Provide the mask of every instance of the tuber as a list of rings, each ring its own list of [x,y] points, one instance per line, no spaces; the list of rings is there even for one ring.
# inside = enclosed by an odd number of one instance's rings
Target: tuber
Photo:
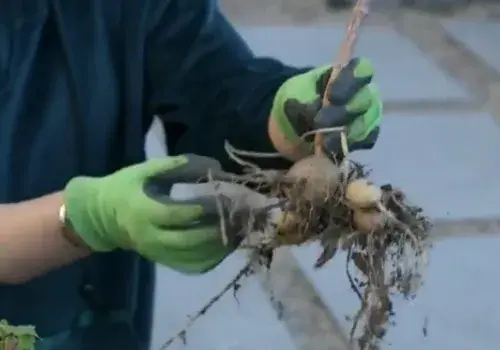
[[[311,155],[296,162],[289,170],[286,177],[297,183],[303,183],[304,188],[301,194],[307,201],[316,202],[327,201],[338,187],[341,177],[341,171],[338,166],[333,163],[330,159],[322,155]]]
[[[355,209],[365,209],[374,208],[378,207],[382,197],[382,190],[378,187],[374,185],[369,181],[365,179],[360,178],[353,181],[348,184],[346,190],[345,197],[348,203],[352,207]]]
[[[384,227],[384,214],[376,210],[371,210],[355,209],[353,212],[353,217],[354,229],[359,232],[365,234],[370,234],[375,232]]]

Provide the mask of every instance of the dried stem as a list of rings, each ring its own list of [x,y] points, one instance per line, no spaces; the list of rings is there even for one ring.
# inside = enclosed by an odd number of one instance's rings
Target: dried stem
[[[330,76],[326,86],[325,92],[323,96],[323,106],[327,106],[330,104],[327,93],[328,89],[337,77],[342,67],[347,64],[352,55],[356,41],[359,27],[368,13],[370,0],[357,0],[348,23],[345,37],[340,49],[338,58],[334,65]],[[315,154],[319,155],[323,153],[323,149],[324,137],[321,133],[317,133],[314,140]],[[341,136],[343,140],[342,146],[345,157],[347,155],[348,151],[345,140],[345,132],[341,131]]]
[[[197,311],[195,315],[190,317],[189,320],[184,327],[174,335],[161,346],[160,350],[164,350],[173,344],[176,340],[180,340],[186,343],[186,335],[189,328],[201,317],[230,290],[235,288],[239,285],[239,281],[243,278],[249,275],[252,271],[252,267],[254,263],[254,259],[250,259],[246,264],[229,283],[227,283],[223,289],[213,297],[202,308]]]

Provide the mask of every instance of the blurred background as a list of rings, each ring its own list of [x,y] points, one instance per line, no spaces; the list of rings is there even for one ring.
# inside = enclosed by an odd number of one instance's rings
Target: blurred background
[[[500,168],[500,21],[500,6],[496,0],[372,0],[376,9],[363,26],[356,54],[368,56],[373,62],[385,104],[384,123],[378,145],[371,151],[357,154],[353,157],[374,169],[373,179],[381,183],[390,182],[399,186],[436,221],[436,244],[431,252],[423,287],[414,302],[395,300],[396,324],[390,330],[382,349],[411,350],[492,350],[500,347],[500,301],[497,295],[500,283],[497,265],[500,259],[500,186],[497,181]],[[176,344],[168,349],[205,350],[349,350],[346,336],[351,324],[348,318],[360,307],[345,277],[343,257],[339,256],[318,272],[311,268],[320,250],[315,244],[292,250],[280,250],[269,275],[259,274],[245,280],[235,299],[230,293],[197,322],[187,335],[187,344]],[[348,15],[349,0],[220,0],[221,6],[257,55],[274,56],[294,65],[316,65],[332,62],[342,39]],[[157,349],[236,274],[245,261],[245,256],[235,254],[213,272],[200,277],[187,277],[159,267],[153,350]],[[149,134],[146,147],[150,157],[165,156],[164,137],[160,125],[155,125]]]

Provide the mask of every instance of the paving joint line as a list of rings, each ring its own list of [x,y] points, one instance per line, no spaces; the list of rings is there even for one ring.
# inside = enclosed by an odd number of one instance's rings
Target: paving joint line
[[[390,16],[394,27],[397,32],[409,39],[432,61],[447,74],[456,80],[458,84],[462,85],[475,100],[481,109],[487,111],[500,127],[500,72],[489,65],[477,54],[465,44],[455,37],[443,26],[439,17],[422,14],[414,11],[397,11]]]
[[[431,100],[426,99],[404,100],[390,100],[384,99],[384,115],[403,113],[418,113],[423,114],[441,112],[455,112],[459,115],[466,116],[471,112],[475,112],[482,107],[475,102],[477,101],[470,101],[462,99],[453,99]],[[443,114],[444,118],[449,114]]]
[[[284,323],[298,350],[352,350],[349,339],[339,321],[324,302],[298,263],[296,258],[287,246],[276,250],[270,270],[260,270],[257,276],[263,290],[269,297],[273,308],[277,314],[279,320]]]
[[[438,219],[433,221],[433,226],[430,232],[430,236],[432,240],[442,240],[447,238],[468,237],[474,237],[498,235],[500,238],[500,217],[492,217],[490,218],[467,218],[455,220],[453,219]]]

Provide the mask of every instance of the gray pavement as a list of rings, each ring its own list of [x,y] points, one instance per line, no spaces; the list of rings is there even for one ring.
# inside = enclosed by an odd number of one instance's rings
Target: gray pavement
[[[371,57],[377,70],[377,78],[387,105],[383,131],[376,149],[353,156],[374,169],[373,177],[378,182],[391,182],[399,185],[438,222],[435,232],[440,238],[432,251],[423,289],[412,304],[396,300],[397,325],[389,330],[386,348],[416,350],[489,350],[497,348],[500,331],[500,302],[497,297],[500,234],[500,185],[495,181],[500,169],[500,161],[495,153],[500,147],[500,64],[500,21],[485,18],[492,16],[483,8],[472,7],[450,18],[443,18],[411,12],[376,14],[363,29],[357,53]],[[344,316],[352,314],[358,306],[348,286],[343,269],[343,259],[339,257],[319,271],[311,269],[320,249],[315,244],[297,249],[281,252],[270,282],[262,276],[253,277],[245,282],[238,295],[238,303],[230,294],[196,324],[188,335],[188,345],[177,344],[172,349],[201,350],[299,349],[316,350],[345,349],[345,332],[350,325]],[[324,13],[321,0],[301,1],[258,0],[251,2],[223,0],[221,4],[238,25],[240,32],[257,54],[273,56],[295,65],[315,65],[331,62],[342,36],[346,16]],[[153,349],[157,349],[186,319],[216,293],[244,263],[245,255],[235,254],[216,270],[202,277],[186,277],[160,267]],[[155,128],[148,141],[148,153],[152,156],[163,156],[161,132]],[[282,303],[279,316],[269,298],[270,286]],[[422,335],[423,323],[428,323],[428,337]]]

